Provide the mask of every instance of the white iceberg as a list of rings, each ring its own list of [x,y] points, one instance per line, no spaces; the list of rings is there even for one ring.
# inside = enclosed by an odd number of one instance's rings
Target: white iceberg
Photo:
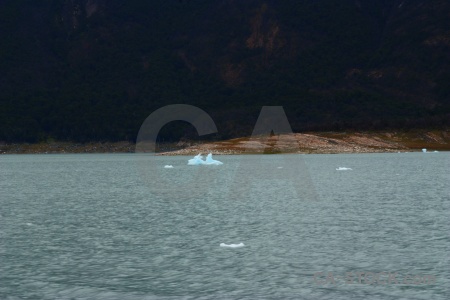
[[[198,155],[193,158],[188,160],[188,165],[200,165],[204,164],[204,162],[202,158],[202,155],[200,154]]]
[[[206,158],[206,163],[204,164],[211,165],[222,165],[223,163],[217,160],[212,159],[212,153],[209,153]]]
[[[209,153],[206,158],[206,160],[203,160],[203,158],[201,154],[198,155],[193,158],[188,160],[188,165],[222,165],[223,163],[217,160],[214,160],[212,157],[212,153]]]
[[[353,170],[350,168],[344,167],[340,167],[335,169],[338,171],[349,170]]]
[[[174,168],[172,165],[165,165],[164,168],[169,169]]]
[[[438,153],[440,151],[434,151],[434,153]]]
[[[426,153],[427,151],[427,149],[425,148],[421,150],[423,151],[421,152]]]
[[[246,246],[242,243],[236,244],[229,244],[221,243],[220,246],[221,247],[234,248],[238,248]]]

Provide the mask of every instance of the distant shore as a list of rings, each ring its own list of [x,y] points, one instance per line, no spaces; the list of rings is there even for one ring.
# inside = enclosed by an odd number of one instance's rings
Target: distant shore
[[[127,141],[117,142],[95,142],[85,143],[63,142],[58,142],[37,143],[33,144],[27,143],[6,143],[0,144],[0,154],[53,154],[76,153],[135,153],[135,144]]]
[[[431,131],[418,130],[409,132],[395,131],[373,132],[321,132],[299,133],[288,135],[275,135],[268,138],[258,138],[250,140],[249,138],[238,138],[229,140],[212,142],[186,141],[181,141],[177,143],[163,143],[158,145],[157,151],[159,155],[190,155],[211,152],[217,155],[252,154],[299,153],[376,153],[421,151],[424,147],[430,151],[450,151],[450,130],[437,130]],[[53,154],[76,153],[135,153],[135,144],[127,141],[122,142],[95,142],[87,143],[53,142],[30,144],[25,143],[17,144],[0,143],[0,154]]]

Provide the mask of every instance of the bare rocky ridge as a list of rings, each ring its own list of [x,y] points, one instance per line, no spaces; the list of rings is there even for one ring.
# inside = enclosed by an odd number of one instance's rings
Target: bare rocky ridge
[[[211,152],[214,154],[221,154],[266,153],[266,154],[279,153],[367,153],[409,151],[416,151],[425,148],[432,150],[450,150],[450,132],[446,131],[429,131],[427,132],[411,132],[407,133],[397,132],[365,133],[339,133],[335,132],[313,133],[297,133],[290,135],[277,135],[266,138],[261,137],[252,139],[246,138],[239,138],[220,142],[199,144],[193,145],[179,150],[162,152],[161,155],[190,155]]]

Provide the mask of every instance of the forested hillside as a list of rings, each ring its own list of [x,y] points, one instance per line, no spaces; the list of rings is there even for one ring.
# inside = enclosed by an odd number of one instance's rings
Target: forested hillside
[[[101,141],[134,140],[143,121],[154,110],[168,104],[182,103],[195,105],[209,112],[219,127],[219,139],[249,135],[262,105],[283,105],[294,131],[319,130],[441,128],[450,126],[450,2],[445,0],[266,0],[184,0],[121,1],[117,0],[0,0],[0,141],[33,142],[52,140],[87,141]],[[193,134],[190,127],[176,124],[162,134],[167,139]]]

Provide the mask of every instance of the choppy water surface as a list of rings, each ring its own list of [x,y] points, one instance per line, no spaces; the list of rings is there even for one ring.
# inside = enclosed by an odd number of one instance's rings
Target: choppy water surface
[[[156,157],[145,155],[9,155],[0,157],[0,299],[324,299],[448,299],[450,295],[450,192],[450,153],[432,153],[313,155],[217,156],[224,166],[186,166],[189,157]],[[238,248],[219,247],[221,243],[246,245]],[[423,283],[430,276],[437,281]],[[174,169],[164,169],[164,165],[173,165]],[[353,284],[346,282],[351,274]],[[353,169],[337,171],[339,167]]]

